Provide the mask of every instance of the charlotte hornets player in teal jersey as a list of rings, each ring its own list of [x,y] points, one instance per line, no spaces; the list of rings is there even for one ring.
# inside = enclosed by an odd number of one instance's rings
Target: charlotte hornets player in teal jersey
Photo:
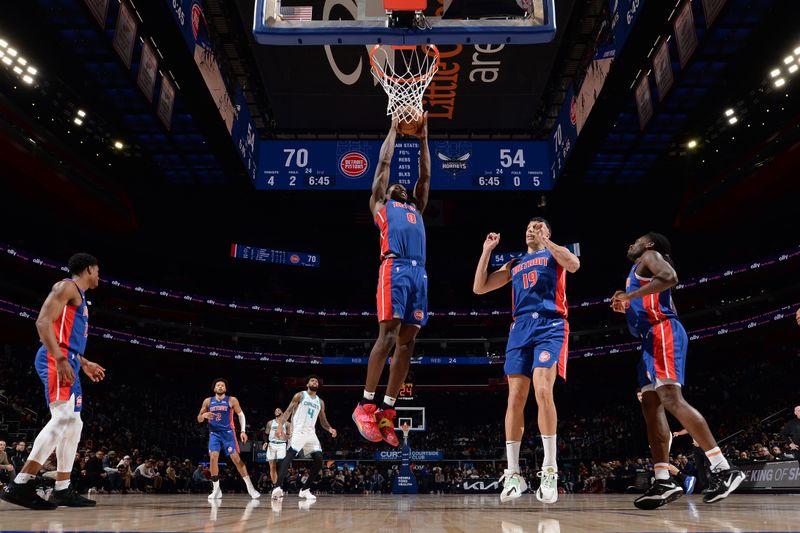
[[[555,244],[550,240],[551,228],[545,219],[537,217],[530,220],[526,230],[527,253],[523,257],[507,263],[491,274],[487,272],[490,256],[500,240],[500,233],[489,233],[483,245],[483,251],[476,270],[473,289],[476,294],[484,294],[512,282],[512,308],[513,318],[506,351],[505,373],[508,377],[509,393],[505,422],[506,443],[508,466],[502,479],[504,487],[501,493],[501,502],[517,498],[527,489],[527,484],[519,472],[519,455],[521,440],[524,433],[524,410],[532,378],[538,409],[538,425],[542,437],[544,452],[540,486],[536,493],[536,498],[545,503],[555,503],[558,497],[557,486],[556,442],[557,413],[553,400],[553,387],[557,373],[566,379],[567,348],[569,331],[565,287],[566,272],[575,273],[580,267],[579,259],[566,248]]]
[[[427,134],[427,112],[415,134],[420,140],[419,176],[414,187],[413,197],[409,197],[406,187],[398,183],[389,186],[389,177],[397,130],[397,122],[393,121],[391,128],[382,146],[369,204],[375,223],[380,232],[381,260],[377,293],[379,336],[370,354],[363,397],[353,412],[352,417],[362,437],[374,442],[383,440],[393,446],[399,445],[394,426],[395,411],[394,404],[408,372],[417,334],[427,321],[427,276],[425,268],[425,233],[423,216],[428,200],[431,171]],[[376,404],[375,395],[387,357],[394,347],[385,397],[379,410]]]
[[[227,395],[227,381],[221,378],[214,380],[212,386],[214,395],[204,400],[197,418],[200,423],[207,422],[210,430],[208,450],[210,458],[210,467],[213,490],[207,499],[216,500],[223,498],[219,482],[219,469],[218,465],[220,450],[224,450],[231,459],[242,477],[251,498],[259,498],[260,494],[254,487],[244,464],[239,455],[239,445],[235,435],[234,412],[237,416],[240,424],[240,436],[243,443],[247,443],[246,424],[246,419],[237,398]]]
[[[272,493],[272,500],[280,500],[284,495],[282,485],[295,457],[302,452],[313,459],[313,466],[307,471],[308,475],[299,493],[299,497],[309,502],[315,501],[316,497],[311,491],[311,487],[321,471],[323,463],[323,455],[321,445],[315,431],[316,422],[319,418],[320,424],[334,439],[338,435],[336,431],[327,420],[325,409],[325,403],[317,394],[321,383],[319,377],[315,375],[310,375],[305,378],[306,390],[295,394],[285,412],[276,420],[277,426],[276,435],[277,439],[286,439],[287,436],[283,428],[290,416],[292,433],[286,455],[280,466],[277,483]]]
[[[287,422],[281,425],[278,421],[283,413],[282,408],[276,408],[274,411],[275,418],[269,421],[265,428],[268,434],[268,441],[264,443],[263,449],[267,451],[267,460],[270,466],[270,477],[273,485],[277,484],[278,468],[278,462],[285,459],[287,447],[287,438],[291,436],[291,423]],[[279,439],[278,435],[281,432],[284,436]]]
[[[80,417],[83,400],[79,373],[81,369],[95,383],[105,377],[105,369],[85,358],[84,353],[88,336],[88,302],[85,294],[87,290],[97,288],[99,284],[99,268],[96,258],[88,254],[80,253],[69,258],[68,267],[71,277],[58,282],[53,286],[40,311],[36,325],[42,344],[35,357],[35,368],[44,386],[45,397],[52,417],[35,439],[32,450],[23,468],[0,495],[0,499],[35,510],[51,510],[59,506],[80,507],[94,506],[96,502],[80,496],[69,483],[83,424]],[[36,495],[36,476],[54,450],[56,454],[57,464],[55,489],[47,501]]]
[[[611,307],[616,312],[625,313],[630,332],[642,341],[642,358],[638,366],[638,379],[642,394],[642,408],[646,421],[649,441],[655,468],[655,479],[647,492],[633,502],[637,508],[654,509],[681,497],[683,490],[669,475],[669,447],[670,433],[664,410],[668,411],[679,421],[705,452],[711,464],[712,475],[703,499],[708,504],[726,497],[736,489],[745,477],[742,472],[730,466],[720,450],[703,416],[683,398],[681,390],[683,384],[688,341],[687,335],[679,320],[673,304],[671,291],[679,282],[671,258],[671,246],[666,236],[653,232],[640,237],[629,247],[627,256],[634,264],[628,275],[625,291],[618,291],[613,295]]]

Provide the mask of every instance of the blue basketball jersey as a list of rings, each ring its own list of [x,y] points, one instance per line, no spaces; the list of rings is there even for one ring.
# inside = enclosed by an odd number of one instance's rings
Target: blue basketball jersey
[[[515,318],[520,316],[536,314],[541,317],[554,318],[558,317],[566,319],[568,314],[565,288],[566,272],[557,262],[549,250],[544,249],[527,253],[511,268],[512,284],[512,313]]]
[[[678,319],[677,314],[674,309],[671,294],[671,288],[664,291],[629,300],[630,304],[626,310],[626,317],[629,329],[632,335],[636,337],[645,337],[652,326],[668,319]],[[626,282],[626,292],[632,292],[649,283],[653,279],[640,276],[636,273],[637,263],[631,270]]]
[[[215,395],[211,397],[208,411],[214,415],[208,422],[211,432],[223,432],[235,429],[233,418],[233,410],[230,405],[230,398],[226,394],[221,400],[217,400]]]
[[[425,229],[422,215],[413,204],[389,200],[374,216],[374,221],[380,232],[381,257],[393,256],[397,258],[415,260],[422,266],[425,262]]]
[[[65,305],[59,317],[54,320],[53,325],[54,331],[60,347],[65,348],[71,352],[83,355],[85,351],[88,334],[88,320],[89,318],[88,307],[84,292],[75,284],[81,297],[81,303],[77,306],[69,304]],[[67,282],[76,283],[70,279],[66,279]]]

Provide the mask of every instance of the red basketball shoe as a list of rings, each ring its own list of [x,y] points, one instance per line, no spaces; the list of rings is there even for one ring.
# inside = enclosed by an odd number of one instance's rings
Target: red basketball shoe
[[[394,419],[397,412],[393,409],[387,409],[383,410],[378,410],[375,416],[376,422],[384,441],[394,447],[399,446],[399,441],[396,434],[394,424]]]
[[[359,404],[353,412],[352,417],[362,437],[372,442],[379,442],[383,439],[376,420],[375,413],[377,406],[369,403],[363,405]]]

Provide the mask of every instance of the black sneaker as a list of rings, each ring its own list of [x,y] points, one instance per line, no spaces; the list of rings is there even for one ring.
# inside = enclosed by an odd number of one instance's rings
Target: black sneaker
[[[58,506],[75,507],[92,507],[96,506],[96,501],[84,497],[77,493],[72,486],[68,486],[66,489],[60,490],[54,490],[49,498],[49,502]]]
[[[704,492],[703,501],[706,503],[712,503],[725,498],[737,489],[746,476],[743,472],[732,467],[725,470],[712,471],[709,481],[708,487]]]
[[[641,496],[634,501],[634,504],[637,508],[645,510],[652,510],[671,502],[681,497],[684,493],[683,489],[678,485],[672,477],[666,480],[654,480],[649,489]]]
[[[34,510],[52,510],[57,508],[57,505],[53,504],[42,498],[36,493],[37,483],[36,479],[32,479],[22,485],[11,481],[3,491],[0,491],[0,499],[10,503],[28,508]]]

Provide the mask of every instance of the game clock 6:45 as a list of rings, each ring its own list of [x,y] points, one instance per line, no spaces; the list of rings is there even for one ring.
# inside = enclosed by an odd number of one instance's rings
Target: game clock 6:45
[[[306,182],[309,187],[318,187],[322,188],[327,187],[335,187],[335,177],[331,176],[315,176],[307,176]]]

